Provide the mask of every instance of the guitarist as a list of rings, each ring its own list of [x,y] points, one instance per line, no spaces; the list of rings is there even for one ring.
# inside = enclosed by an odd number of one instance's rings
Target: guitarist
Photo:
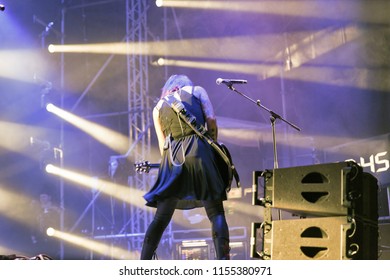
[[[160,240],[176,209],[192,209],[198,207],[204,207],[211,224],[211,231],[217,259],[230,259],[229,250],[229,231],[225,216],[223,201],[227,199],[226,186],[223,175],[219,172],[217,155],[212,146],[198,136],[190,126],[180,118],[167,101],[173,95],[195,116],[197,121],[207,128],[207,132],[213,140],[217,142],[218,129],[213,107],[205,89],[200,86],[194,86],[191,80],[186,75],[172,75],[166,82],[162,90],[161,98],[153,110],[153,118],[162,159],[156,182],[144,197],[148,206],[157,208],[154,218],[146,231],[141,254],[141,259],[152,259],[159,244]]]

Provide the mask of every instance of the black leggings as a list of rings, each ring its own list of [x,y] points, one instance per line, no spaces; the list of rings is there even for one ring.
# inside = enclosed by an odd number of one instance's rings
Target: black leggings
[[[141,254],[141,259],[152,259],[154,253],[166,228],[170,222],[175,211],[178,199],[174,198],[170,198],[158,202],[156,213],[152,222],[147,229]],[[222,200],[214,200],[212,201],[202,201],[202,202],[212,226],[212,235],[213,239],[220,238],[227,240],[229,240],[229,231],[225,216],[223,204]]]

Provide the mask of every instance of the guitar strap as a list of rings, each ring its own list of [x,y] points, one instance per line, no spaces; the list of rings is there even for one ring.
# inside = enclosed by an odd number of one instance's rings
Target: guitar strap
[[[198,123],[195,116],[185,108],[184,104],[176,97],[174,93],[164,97],[164,101],[168,103],[171,107],[178,115],[181,119],[185,121],[194,131],[197,135],[203,139],[213,147],[219,154],[225,162],[227,166],[231,169],[232,174],[236,182],[237,187],[240,187],[240,181],[238,173],[231,159],[226,154],[223,150],[218,143],[217,143],[207,134],[207,130],[202,124]]]

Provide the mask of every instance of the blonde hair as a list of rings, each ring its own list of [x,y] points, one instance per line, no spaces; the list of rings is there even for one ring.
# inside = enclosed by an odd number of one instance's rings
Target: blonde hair
[[[162,89],[162,92],[161,97],[163,97],[175,90],[181,88],[185,86],[193,86],[193,84],[191,80],[185,75],[180,75],[182,74],[178,75],[173,75],[169,77]]]

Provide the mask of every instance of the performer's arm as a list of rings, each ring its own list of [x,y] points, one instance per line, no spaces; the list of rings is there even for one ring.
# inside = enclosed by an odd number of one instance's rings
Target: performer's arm
[[[153,114],[153,118],[156,134],[158,139],[159,149],[162,156],[163,152],[163,149],[165,140],[165,136],[162,130],[159,118],[159,110],[158,110],[155,108],[154,107]]]
[[[195,89],[197,96],[200,100],[202,105],[203,112],[206,120],[207,129],[209,134],[215,142],[216,140],[217,142],[218,134],[218,128],[216,118],[212,104],[206,91],[204,88],[197,86]]]

